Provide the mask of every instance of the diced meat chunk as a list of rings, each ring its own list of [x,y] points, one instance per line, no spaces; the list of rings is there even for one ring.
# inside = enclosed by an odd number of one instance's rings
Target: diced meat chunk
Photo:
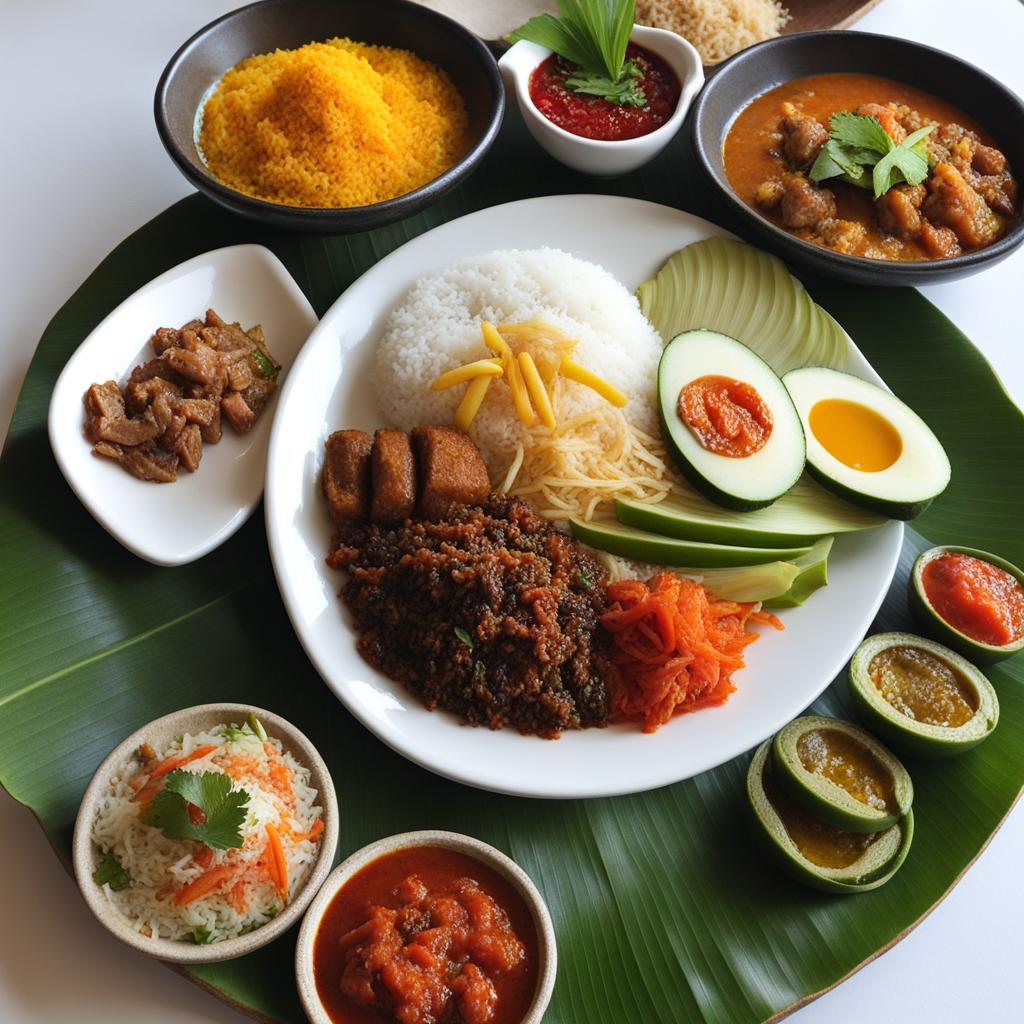
[[[387,428],[376,430],[371,455],[371,476],[372,490],[370,516],[371,522],[382,525],[396,525],[413,515],[416,499],[416,471],[413,453],[409,437],[405,432]]]
[[[982,144],[978,144],[975,149],[972,162],[975,170],[984,175],[998,175],[1003,173],[1006,169],[1007,162],[1005,157],[998,149]]]
[[[420,488],[419,509],[420,515],[428,519],[442,519],[454,504],[483,505],[490,491],[490,484],[485,464],[475,444],[464,432],[449,427],[430,426],[415,428],[412,432],[412,440],[419,469]]]
[[[154,482],[169,483],[176,481],[179,458],[177,454],[164,451],[151,442],[144,444],[127,446],[106,442],[100,442],[93,446],[94,454],[112,459],[117,462],[127,471],[139,479]]]
[[[214,403],[214,411],[209,424],[199,423],[200,431],[203,442],[209,444],[215,444],[219,442],[222,436],[222,418],[220,402]]]
[[[259,376],[255,376],[246,388],[242,390],[243,398],[256,416],[260,415],[270,398],[277,389],[277,381]]]
[[[883,230],[904,240],[915,239],[920,232],[921,224],[920,207],[924,199],[926,191],[923,185],[911,186],[907,184],[901,184],[893,187],[875,201],[875,208],[878,221]]]
[[[982,176],[977,179],[973,186],[982,197],[992,211],[1007,218],[1011,218],[1015,215],[1018,192],[1018,187],[1016,181],[1007,171],[1000,174]]]
[[[764,209],[769,210],[776,208],[781,201],[785,190],[781,179],[774,178],[764,181],[755,189],[754,196],[755,203]]]
[[[188,472],[194,472],[199,466],[202,453],[202,440],[199,426],[195,424],[187,424],[180,434],[175,449],[180,459],[181,464]]]
[[[951,228],[943,226],[936,226],[926,219],[922,217],[919,239],[920,243],[931,258],[945,258],[960,255],[962,250],[956,235]]]
[[[369,516],[371,489],[370,465],[373,440],[367,433],[359,430],[349,429],[334,432],[327,438],[325,460],[322,475],[323,492],[328,502],[331,519],[337,527],[342,527],[365,522]]]
[[[169,348],[165,350],[164,357],[170,367],[187,379],[202,384],[216,383],[224,378],[224,370],[220,356],[214,349],[200,343],[194,350],[183,348]]]
[[[951,228],[964,248],[971,249],[983,246],[994,240],[1001,228],[1000,222],[988,207],[982,198],[970,185],[956,167],[949,163],[941,163],[936,165],[927,183],[928,195],[924,202],[923,212],[933,223]]]
[[[781,211],[784,224],[790,228],[812,227],[822,221],[835,216],[836,208],[835,197],[828,188],[813,185],[806,177],[800,174],[790,174],[783,181],[784,191],[781,200]]]
[[[891,106],[874,103],[864,103],[857,108],[856,113],[865,116],[875,117],[892,140],[898,144],[906,137],[907,132],[902,123],[897,109]]]
[[[111,380],[104,383],[91,385],[84,398],[86,410],[85,435],[90,442],[107,441],[119,445],[137,445],[156,439],[166,426],[166,421],[161,425],[149,408],[141,417],[127,418],[125,408],[124,399],[116,382]]]
[[[222,398],[220,405],[222,413],[237,433],[244,434],[250,430],[256,421],[256,416],[246,403],[242,395],[237,392],[230,392]]]
[[[863,255],[868,244],[867,231],[864,225],[858,222],[837,218],[831,218],[819,223],[816,228],[823,243],[838,252],[850,255]]]
[[[782,150],[791,168],[795,170],[808,167],[814,161],[828,137],[828,130],[815,118],[799,113],[794,113],[783,117],[780,126],[783,138]]]

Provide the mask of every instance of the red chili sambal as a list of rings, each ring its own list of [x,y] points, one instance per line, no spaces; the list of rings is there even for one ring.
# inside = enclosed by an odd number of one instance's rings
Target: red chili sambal
[[[643,90],[646,100],[643,106],[620,105],[600,97],[574,91],[564,83],[579,71],[579,66],[553,53],[534,69],[529,80],[529,94],[537,109],[551,122],[574,135],[597,140],[612,141],[636,138],[650,133],[663,125],[675,111],[681,92],[679,79],[669,65],[660,56],[631,42],[627,47],[625,59],[634,63],[641,73],[632,82]]]
[[[519,1024],[531,1004],[538,978],[538,944],[530,910],[516,889],[499,874],[471,857],[439,847],[417,847],[396,851],[372,862],[345,883],[329,904],[314,940],[313,963],[318,995],[334,1024],[382,1024],[389,1020],[410,1024]]]
[[[702,447],[713,453],[736,458],[746,457],[757,452],[767,443],[773,429],[773,418],[770,410],[757,390],[752,385],[720,375],[706,375],[695,379],[682,388],[678,400],[678,414]]]
[[[1014,576],[989,562],[963,553],[947,552],[929,560],[922,571],[922,582],[925,594],[932,607],[947,623],[974,640],[994,646],[1006,646],[1024,637],[1024,588]]]

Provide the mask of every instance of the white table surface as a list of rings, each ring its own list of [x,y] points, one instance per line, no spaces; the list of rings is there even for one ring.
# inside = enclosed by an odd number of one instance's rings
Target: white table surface
[[[0,117],[5,139],[0,162],[0,183],[6,206],[0,242],[0,309],[3,313],[0,371],[0,439],[5,433],[20,383],[46,322],[102,258],[129,233],[191,190],[162,151],[152,120],[152,95],[159,72],[179,43],[204,23],[239,4],[230,0],[90,0],[0,0]],[[115,1024],[211,1022],[238,1024],[245,1018],[158,965],[122,947],[93,921],[30,814],[4,794],[0,796],[0,873],[5,925],[0,930],[0,1020],[9,1024]],[[1024,912],[1020,867],[1024,854],[1024,810],[1018,808],[960,884],[934,912],[900,944],[834,991],[793,1015],[798,1024],[827,1024],[864,1019],[881,1011],[888,1020],[1006,1022],[1024,1019],[1020,1004],[1019,919]],[[886,0],[857,26],[926,42],[976,62],[1024,96],[1024,7],[1015,0],[970,0],[968,18],[963,0]],[[1020,317],[1024,249],[997,267],[973,279],[930,288],[925,293],[982,348],[1018,404],[1024,405],[1024,328]]]

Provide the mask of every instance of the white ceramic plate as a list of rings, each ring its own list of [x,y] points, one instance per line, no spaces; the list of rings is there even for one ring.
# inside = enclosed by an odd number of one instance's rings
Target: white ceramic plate
[[[361,722],[406,757],[435,772],[482,788],[527,796],[572,798],[621,794],[658,787],[708,770],[755,746],[811,703],[842,668],[865,633],[892,579],[902,540],[902,524],[891,523],[876,530],[837,539],[829,564],[830,585],[801,608],[782,611],[785,633],[771,631],[746,651],[748,666],[736,676],[738,690],[723,707],[678,717],[651,736],[625,725],[566,734],[556,741],[462,726],[449,714],[428,712],[400,686],[379,674],[359,657],[346,611],[336,595],[343,579],[324,564],[332,531],[318,483],[324,442],[330,431],[345,427],[372,429],[383,424],[369,381],[373,350],[387,315],[419,275],[492,248],[557,247],[605,266],[630,290],[651,276],[674,251],[691,242],[725,232],[704,220],[667,207],[625,198],[578,195],[532,199],[491,208],[459,219],[420,236],[379,262],[337,300],[310,338],[284,387],[268,454],[266,516],[270,547],[281,592],[301,642],[327,684]],[[847,369],[873,380],[880,379],[854,348]]]
[[[174,484],[157,484],[136,479],[111,460],[94,456],[83,432],[83,396],[91,384],[111,379],[123,381],[135,366],[153,357],[148,341],[158,326],[178,327],[212,308],[228,322],[239,321],[244,329],[262,323],[271,352],[282,365],[282,380],[317,320],[312,307],[278,258],[265,247],[248,244],[219,249],[195,257],[146,284],[110,313],[81,344],[62,371],[51,398],[48,421],[50,442],[61,471],[81,501],[107,531],[133,553],[158,565],[181,565],[203,556],[230,537],[250,516],[261,496],[274,398],[249,434],[240,437],[226,424],[219,444],[203,446],[202,462],[195,473],[181,472]]]

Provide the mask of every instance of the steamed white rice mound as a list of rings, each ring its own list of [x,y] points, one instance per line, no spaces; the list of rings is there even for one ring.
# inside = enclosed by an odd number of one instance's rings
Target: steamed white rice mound
[[[288,877],[288,903],[301,890],[317,857],[320,839],[304,839],[322,815],[315,789],[310,786],[310,773],[272,736],[265,743],[250,732],[220,730],[180,736],[156,755],[158,760],[190,754],[199,748],[213,745],[215,749],[181,768],[191,772],[225,772],[232,778],[232,789],[244,789],[249,795],[246,818],[241,828],[242,848],[213,851],[208,865],[196,861],[197,843],[166,837],[160,829],[142,823],[140,804],[132,799],[141,776],[139,763],[130,760],[111,780],[92,827],[97,866],[107,853],[114,855],[131,880],[127,887],[116,890],[106,883],[103,888],[108,901],[144,936],[208,943],[236,937],[269,922],[282,908],[282,898],[259,862],[266,855],[267,823],[273,824],[281,836]],[[175,903],[174,895],[209,869],[226,863],[238,868],[231,881],[204,897],[180,906]],[[283,784],[284,770],[289,784]]]
[[[381,410],[390,424],[405,431],[419,425],[450,424],[465,389],[461,386],[433,392],[430,383],[440,374],[462,364],[493,355],[482,341],[481,322],[514,323],[539,318],[579,341],[572,358],[629,397],[624,413],[631,423],[650,434],[657,434],[656,375],[663,342],[640,310],[637,300],[608,270],[557,249],[498,250],[469,258],[419,278],[387,321],[376,355],[374,382]],[[494,482],[502,475],[519,443],[527,440],[527,429],[516,416],[508,387],[492,384],[469,432],[488,464]],[[556,414],[560,420],[601,407],[606,401],[584,385],[572,384],[564,390]]]

